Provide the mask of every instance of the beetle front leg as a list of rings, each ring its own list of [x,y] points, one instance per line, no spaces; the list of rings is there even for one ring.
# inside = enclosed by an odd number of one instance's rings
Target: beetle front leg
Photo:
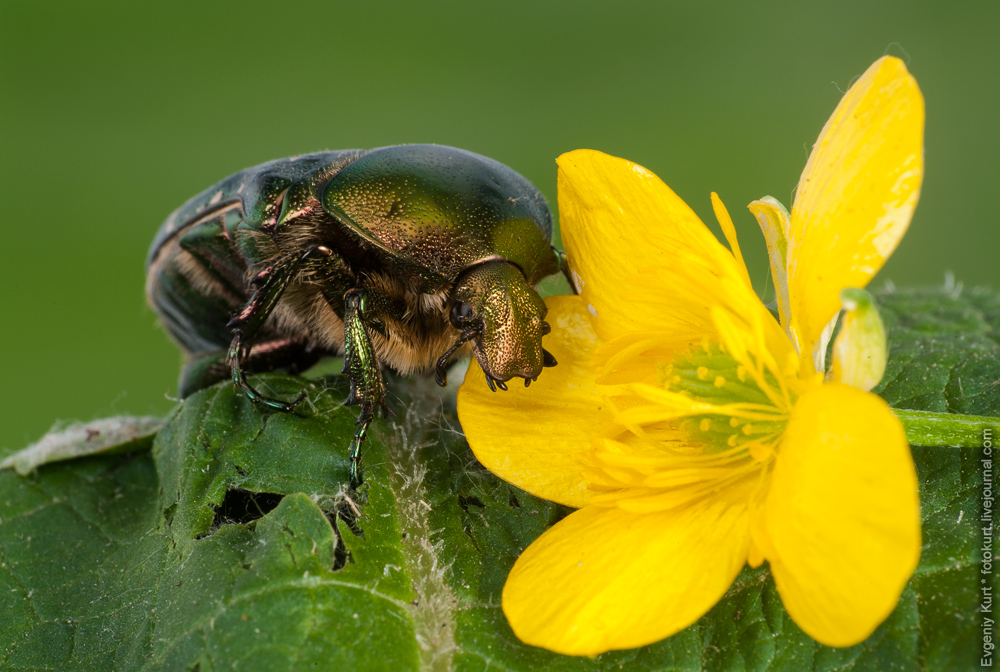
[[[376,410],[380,407],[385,411],[385,388],[377,357],[368,330],[368,324],[373,318],[372,300],[365,289],[355,289],[348,292],[344,297],[345,311],[344,319],[345,341],[345,355],[343,372],[350,375],[350,393],[344,404],[361,406],[361,412],[356,423],[357,428],[349,448],[350,466],[350,483],[352,488],[356,488],[363,482],[360,466],[360,452]]]
[[[559,249],[553,246],[551,249],[556,256],[559,265],[559,269],[568,282],[575,295],[580,293],[574,280],[565,251]]]
[[[252,279],[250,285],[255,289],[248,302],[230,321],[228,325],[233,331],[234,336],[227,355],[234,384],[241,388],[252,402],[276,410],[289,412],[306,397],[304,390],[295,401],[288,402],[264,396],[248,383],[245,376],[244,365],[249,356],[254,337],[270,315],[287,286],[296,275],[307,253],[301,257],[288,257],[280,259],[260,272]]]

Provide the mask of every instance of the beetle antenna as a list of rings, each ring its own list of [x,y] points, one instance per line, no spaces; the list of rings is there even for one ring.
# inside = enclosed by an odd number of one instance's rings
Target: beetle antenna
[[[477,326],[468,329],[464,331],[454,345],[453,345],[438,359],[435,370],[435,379],[438,385],[443,387],[447,385],[447,377],[445,368],[451,355],[460,347],[480,333],[481,328]]]

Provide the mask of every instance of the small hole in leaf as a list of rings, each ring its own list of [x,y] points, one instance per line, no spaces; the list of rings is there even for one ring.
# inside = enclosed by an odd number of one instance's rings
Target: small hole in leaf
[[[236,524],[247,525],[261,518],[274,509],[279,505],[284,495],[275,493],[263,492],[254,492],[240,488],[233,488],[228,490],[222,502],[216,506],[211,528],[208,533],[201,536],[209,536],[215,532],[224,525]]]
[[[349,499],[349,495],[344,495],[337,498],[331,509],[324,507],[324,513],[330,523],[336,538],[333,562],[331,568],[334,572],[342,569],[349,563],[353,562],[351,555],[344,542],[338,524],[339,519],[351,532],[355,537],[364,538],[364,532],[359,525],[359,520],[360,503]]]
[[[458,502],[461,507],[467,514],[470,506],[474,506],[480,508],[485,508],[485,504],[477,497],[473,496],[469,497],[463,496],[458,496]]]
[[[513,508],[520,508],[520,503],[518,499],[515,494],[511,493],[508,501],[509,505]]]
[[[173,519],[176,512],[177,504],[175,503],[166,508],[163,512],[164,518],[167,526],[169,529],[172,524]]]

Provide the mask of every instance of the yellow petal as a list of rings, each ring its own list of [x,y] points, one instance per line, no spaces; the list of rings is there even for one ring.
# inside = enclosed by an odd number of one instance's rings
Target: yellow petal
[[[849,646],[864,640],[892,611],[919,558],[920,526],[917,477],[903,428],[882,399],[845,385],[826,383],[799,397],[781,444],[765,509],[768,558],[777,587],[790,616],[808,635],[828,646]]]
[[[749,536],[746,507],[704,502],[677,510],[650,514],[633,514],[620,509],[589,506],[568,516],[536,540],[522,555],[510,573],[503,594],[502,606],[514,631],[523,642],[569,655],[595,655],[609,650],[637,647],[658,641],[685,628],[706,612],[723,596],[746,561]]]
[[[789,329],[790,317],[787,269],[787,243],[790,226],[789,213],[779,201],[768,195],[761,199],[750,203],[748,207],[757,220],[764,236],[769,256],[772,277],[781,326],[787,331]]]
[[[865,287],[896,247],[907,228],[918,199],[923,170],[924,103],[916,82],[900,60],[888,56],[874,63],[842,99],[817,140],[797,188],[788,243],[788,273],[793,336],[805,363],[823,329],[839,308],[839,291],[845,287]]]
[[[536,381],[528,388],[512,385],[508,391],[490,392],[483,373],[476,363],[471,364],[458,394],[458,414],[467,439],[475,455],[484,466],[505,480],[537,496],[571,506],[582,507],[591,495],[581,476],[583,468],[576,456],[590,451],[592,438],[611,420],[611,413],[602,395],[616,391],[614,386],[598,386],[595,381],[597,374],[587,363],[597,343],[584,303],[576,296],[555,296],[546,299],[552,332],[544,338],[544,347],[554,355],[558,366],[544,369]]]
[[[650,232],[668,236],[684,249],[695,251],[706,260],[724,250],[690,208],[655,175],[637,164],[592,150],[577,150],[558,157],[558,197],[561,230],[576,287],[595,319],[595,330],[602,339],[609,340],[635,330],[637,316],[628,304],[629,279],[641,269],[652,267],[670,267],[673,263],[673,250],[651,245],[646,241]]]
[[[734,240],[734,253],[727,250],[665,184],[641,166],[591,150],[579,150],[559,157],[559,197],[562,232],[575,283],[590,314],[597,334],[609,347],[598,353],[598,364],[608,368],[602,382],[635,382],[643,378],[637,372],[651,369],[652,354],[636,345],[636,334],[648,339],[659,360],[707,338],[714,338],[716,329],[711,308],[719,305],[735,315],[753,314],[764,326],[766,344],[775,346],[775,354],[788,348],[787,339],[753,291]],[[612,362],[607,359],[627,345],[630,357]],[[717,207],[728,235],[734,233],[723,208]]]

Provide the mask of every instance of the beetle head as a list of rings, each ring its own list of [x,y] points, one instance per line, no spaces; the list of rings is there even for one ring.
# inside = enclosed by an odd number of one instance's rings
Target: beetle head
[[[517,376],[524,377],[526,386],[540,374],[543,366],[555,366],[556,362],[552,355],[542,348],[542,336],[549,332],[549,325],[543,321],[547,311],[546,306],[517,267],[507,261],[497,260],[478,264],[461,275],[454,286],[449,299],[451,324],[460,332],[459,340],[437,362],[436,376],[439,384],[445,384],[444,368],[450,355],[465,342],[471,341],[473,354],[486,374],[487,382],[494,391],[497,385],[506,391],[505,381]]]

